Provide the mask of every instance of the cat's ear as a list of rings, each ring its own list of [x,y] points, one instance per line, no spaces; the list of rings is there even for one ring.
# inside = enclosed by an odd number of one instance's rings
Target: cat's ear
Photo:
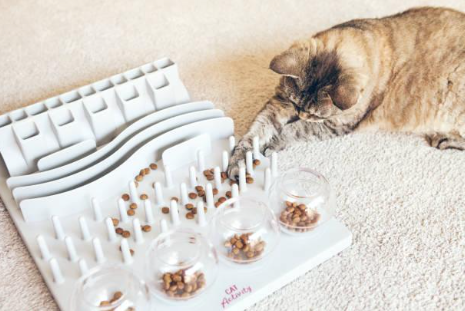
[[[273,58],[270,64],[270,69],[279,74],[290,77],[295,78],[299,78],[301,74],[301,64],[298,56],[295,50],[290,49],[278,55]]]
[[[354,106],[358,102],[361,92],[358,88],[351,85],[347,85],[341,84],[343,85],[338,85],[332,90],[328,92],[334,105],[341,110],[346,110]]]

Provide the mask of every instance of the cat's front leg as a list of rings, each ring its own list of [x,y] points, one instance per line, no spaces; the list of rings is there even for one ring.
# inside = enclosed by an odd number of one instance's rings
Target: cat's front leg
[[[253,138],[258,136],[259,140],[260,153],[266,150],[274,138],[278,136],[282,129],[291,119],[296,117],[295,109],[291,106],[274,99],[271,99],[257,116],[249,130],[238,143],[235,147],[229,163],[228,174],[231,179],[237,179],[239,174],[239,169],[241,166],[245,166],[245,157],[247,152],[253,150]]]

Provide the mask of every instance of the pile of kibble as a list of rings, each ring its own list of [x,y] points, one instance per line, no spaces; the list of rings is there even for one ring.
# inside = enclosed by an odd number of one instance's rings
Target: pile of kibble
[[[251,240],[250,237],[253,233],[244,233],[239,236],[237,234],[227,240],[224,245],[227,249],[227,256],[237,261],[252,261],[259,258],[263,254],[265,247],[266,243],[260,239],[255,240]]]
[[[281,222],[287,229],[292,230],[298,232],[306,232],[311,230],[315,228],[317,223],[320,218],[320,214],[312,209],[303,204],[296,202],[285,201],[285,209],[281,212],[280,217]]]
[[[162,276],[162,286],[163,290],[169,297],[182,298],[187,298],[192,297],[199,293],[206,285],[206,281],[204,273],[197,271],[194,273],[190,273],[189,269],[181,269],[173,273],[164,273]]]
[[[114,293],[112,298],[109,300],[105,300],[100,302],[99,306],[101,307],[105,307],[110,306],[122,298],[123,294],[121,291],[118,291]],[[133,307],[129,307],[123,310],[127,311],[133,311],[137,310]]]

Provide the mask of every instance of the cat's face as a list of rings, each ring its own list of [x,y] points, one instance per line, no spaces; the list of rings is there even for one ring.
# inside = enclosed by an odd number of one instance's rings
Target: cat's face
[[[360,97],[361,89],[356,80],[351,74],[351,70],[342,64],[339,57],[335,51],[326,51],[318,52],[307,45],[298,45],[292,47],[288,50],[274,58],[270,64],[270,68],[283,76],[280,82],[280,96],[291,103],[294,107],[300,119],[315,122],[322,122],[327,119],[342,113],[356,104]]]

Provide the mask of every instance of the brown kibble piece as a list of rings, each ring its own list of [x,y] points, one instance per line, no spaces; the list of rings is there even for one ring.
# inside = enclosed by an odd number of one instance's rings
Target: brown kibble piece
[[[129,207],[130,207],[130,209],[134,210],[138,208],[138,205],[135,203],[131,203]]]
[[[282,224],[289,230],[297,232],[305,232],[313,230],[316,226],[320,218],[320,214],[313,210],[314,209],[307,208],[307,206],[298,202],[285,201],[284,203],[285,207],[281,213],[279,219]],[[261,247],[262,246],[258,245],[256,251],[261,252]]]
[[[247,177],[246,179],[246,183],[248,184],[252,184],[254,181],[255,180],[251,177]]]
[[[127,211],[127,215],[130,216],[134,216],[135,214],[135,210],[131,209]]]
[[[145,232],[150,232],[152,228],[151,227],[150,225],[144,225],[143,227],[142,225],[142,230]]]
[[[148,199],[148,195],[146,194],[141,194],[140,199],[143,200],[147,200]]]
[[[158,168],[157,164],[153,163],[150,164],[150,169],[155,170]]]
[[[227,198],[232,198],[232,192],[231,191],[227,191],[225,194]]]
[[[216,188],[213,188],[212,193],[213,191],[213,195],[217,195],[219,192],[220,191]]]
[[[205,191],[203,190],[199,191],[198,192],[198,196],[203,197],[205,196]]]
[[[130,200],[130,198],[129,194],[123,194],[122,197],[123,201],[127,201],[126,202]]]
[[[115,232],[120,235],[122,234],[124,230],[121,228],[117,228],[116,227]]]
[[[173,197],[172,196],[171,201],[175,200],[173,201],[179,202],[179,198],[175,197]]]
[[[112,218],[113,225],[116,227],[117,225],[118,227],[119,221],[119,220],[115,218]]]
[[[223,203],[228,200],[224,197],[220,197],[218,200],[218,202],[222,204]]]
[[[191,192],[192,193],[188,193],[190,194],[188,195],[190,199],[195,199],[199,196],[195,193]]]
[[[193,212],[190,212],[186,213],[186,218],[189,219],[193,219],[194,217],[194,216]]]
[[[143,181],[143,176],[141,175],[137,175],[135,178],[136,181],[139,182]]]
[[[101,301],[100,304],[100,306],[110,306],[111,305],[110,301]]]
[[[203,187],[199,185],[200,186],[196,186],[195,189],[197,192],[202,191],[205,189]]]
[[[162,213],[165,214],[169,214],[170,210],[169,207],[163,207],[162,209]]]
[[[256,160],[253,160],[253,165],[255,166],[259,166],[261,163],[262,162],[258,159],[254,159]]]
[[[123,230],[122,236],[125,238],[129,238],[131,235],[129,231],[125,230],[124,232]]]
[[[221,172],[221,174],[220,174],[222,179],[227,179],[228,176],[226,172]]]
[[[185,205],[185,208],[188,210],[192,210],[194,207],[194,205],[190,203],[189,203]]]
[[[120,291],[118,291],[114,293],[112,300],[115,301],[119,300],[123,295],[124,294]]]
[[[150,172],[150,168],[145,168],[144,171],[145,176],[146,175],[150,174],[151,170]]]

